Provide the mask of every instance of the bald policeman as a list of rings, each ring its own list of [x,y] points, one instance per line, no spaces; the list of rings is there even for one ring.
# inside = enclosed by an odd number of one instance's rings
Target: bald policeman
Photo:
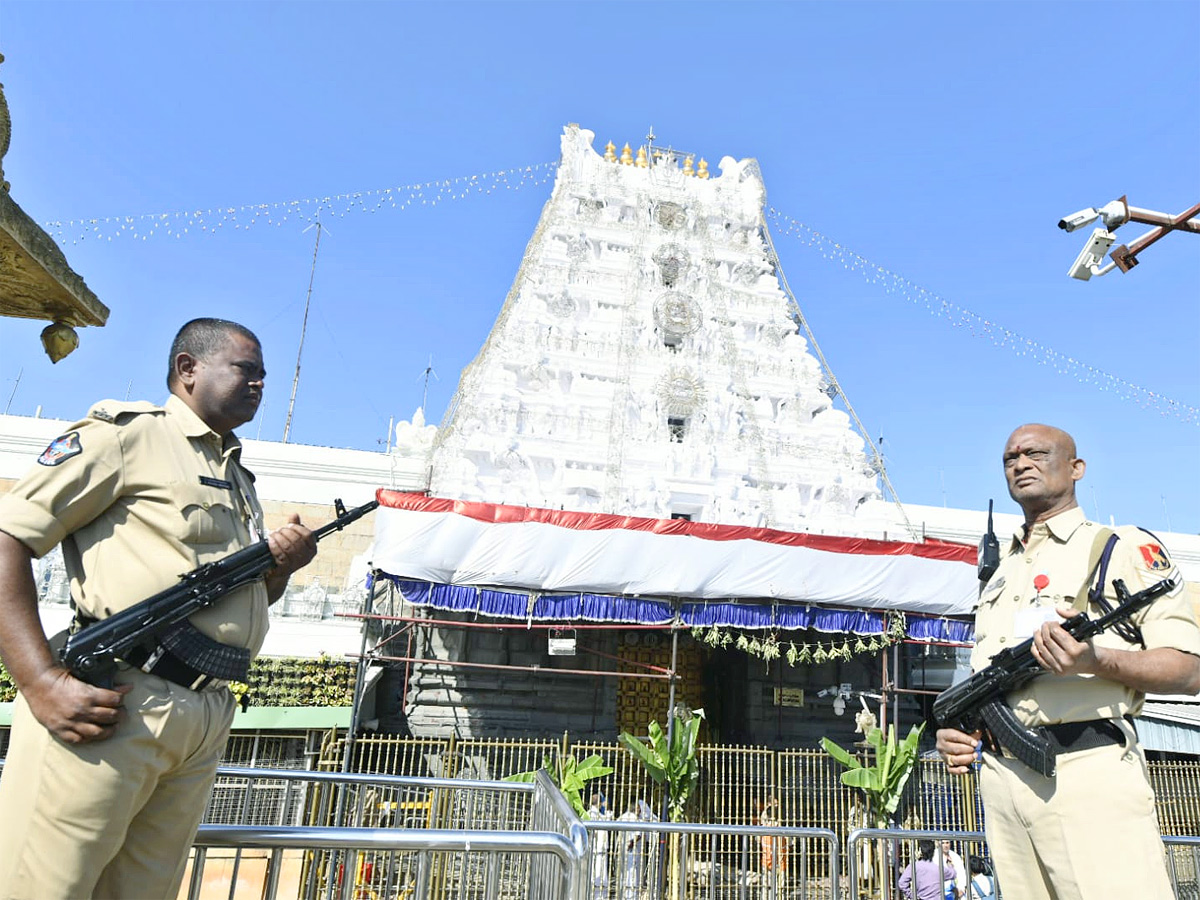
[[[226,682],[199,668],[215,655],[242,673],[266,636],[268,604],[282,595],[290,575],[314,558],[317,543],[297,517],[267,536],[252,477],[240,462],[241,445],[232,430],[253,418],[261,401],[265,374],[260,343],[247,328],[221,319],[196,319],[183,326],[171,346],[166,404],[101,402],[47,448],[29,472],[0,501],[0,653],[19,690],[7,759],[0,785],[0,898],[174,898],[181,882],[188,852],[206,804],[236,707]],[[113,614],[175,584],[183,573],[261,540],[266,536],[276,565],[266,576],[191,617],[194,637],[211,652],[188,659],[190,649],[158,649],[121,662],[112,691],[77,680],[59,665],[40,626],[31,562],[61,542],[78,626]]]
[[[1026,900],[1114,900],[1172,898],[1147,770],[1131,717],[1140,713],[1145,693],[1194,694],[1200,691],[1200,635],[1179,573],[1154,535],[1131,526],[1111,530],[1086,521],[1075,499],[1075,486],[1086,470],[1071,436],[1060,429],[1031,423],[1012,432],[1002,457],[1009,493],[1024,512],[1025,524],[1003,554],[1000,566],[983,589],[977,609],[972,669],[978,672],[998,652],[1032,636],[1034,657],[1047,672],[1006,698],[1020,721],[1028,727],[1045,726],[1058,750],[1056,775],[1046,778],[1004,752],[983,745],[980,737],[945,728],[937,732],[937,746],[952,773],[965,774],[981,748],[980,788],[985,810],[987,840],[1003,895]],[[1122,635],[1109,631],[1086,642],[1076,642],[1060,624],[1085,606],[1092,617],[1118,602],[1111,583],[1122,578],[1131,594],[1169,577],[1176,579],[1176,588],[1133,617],[1138,628]],[[1088,594],[1102,580],[1103,599]]]

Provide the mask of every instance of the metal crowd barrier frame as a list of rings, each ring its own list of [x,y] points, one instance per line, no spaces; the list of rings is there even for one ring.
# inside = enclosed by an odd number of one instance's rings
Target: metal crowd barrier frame
[[[848,881],[847,897],[856,897],[860,880],[868,880],[878,891],[877,896],[884,898],[904,898],[897,887],[897,878],[906,866],[899,861],[898,845],[902,843],[911,847],[907,859],[914,860],[917,840],[928,839],[933,841],[950,840],[960,845],[964,843],[984,845],[985,837],[983,831],[949,831],[894,828],[878,829],[854,829],[847,837],[846,848]],[[871,843],[880,839],[888,841],[883,846],[885,855],[880,872],[873,872],[875,857],[870,853]],[[978,896],[971,885],[968,877],[967,890],[962,896],[963,900],[977,900]],[[860,870],[860,859],[868,859],[867,878]],[[1003,900],[998,882],[995,895],[998,900]],[[869,851],[860,857],[860,844]]]
[[[608,872],[617,876],[608,884],[598,885],[594,876],[599,859],[594,855],[590,869],[593,899],[638,900],[645,897],[686,897],[692,900],[836,900],[840,899],[839,840],[831,829],[630,821],[588,820],[583,825],[592,834],[591,848],[613,843],[615,835],[657,835],[652,845],[635,851],[645,859],[632,861],[624,846],[634,840],[624,837],[621,848],[609,849]],[[764,839],[772,846],[777,860],[783,847],[799,847],[782,853],[794,855],[800,877],[788,877],[786,864],[776,868],[772,875],[764,876],[758,865]],[[828,884],[812,884],[806,876],[810,840],[826,846],[818,856],[826,866]],[[609,836],[608,842],[596,839],[601,832]],[[677,841],[669,840],[672,835],[680,835]]]
[[[515,881],[527,900],[584,900],[589,836],[577,816],[545,772],[538,772],[533,784],[296,770],[220,767],[217,786],[242,798],[240,809],[227,802],[219,812],[242,821],[202,825],[196,838],[187,897],[200,899],[210,849],[223,848],[234,851],[228,897],[233,900],[245,849],[269,849],[262,897],[277,898],[285,849],[307,851],[297,895],[305,900],[399,898],[418,900],[467,891],[466,882],[479,875],[470,895],[485,898],[512,896]],[[252,798],[266,786],[283,818],[301,813],[295,799],[305,796],[302,817],[331,820],[331,824],[243,823],[260,812]],[[385,816],[384,827],[364,827],[364,821]],[[285,801],[279,804],[277,784],[286,784]],[[432,828],[434,821],[457,823],[457,827]]]
[[[1170,836],[1162,838],[1166,849],[1168,873],[1177,900],[1200,900],[1200,837],[1190,836]]]
[[[884,839],[892,844],[892,863],[897,858],[896,845],[901,842],[914,847],[917,840],[926,839],[937,841],[948,839],[961,846],[964,843],[985,846],[985,834],[979,832],[896,829],[857,829],[849,834],[846,844],[848,883],[848,897],[856,896],[855,891],[862,874],[859,870],[860,845],[868,849],[874,840]],[[1200,837],[1184,836],[1164,836],[1163,841],[1169,877],[1176,900],[1200,900]],[[902,898],[894,879],[904,867],[892,864],[887,867],[885,885],[877,896]],[[963,896],[964,900],[976,900],[977,896],[968,878],[967,892]],[[997,900],[1003,900],[1002,885],[997,878],[995,884]],[[909,859],[915,855],[910,848]]]

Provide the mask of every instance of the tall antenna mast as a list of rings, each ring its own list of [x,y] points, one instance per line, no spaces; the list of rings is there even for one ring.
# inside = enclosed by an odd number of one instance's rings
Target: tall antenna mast
[[[301,366],[301,360],[307,325],[317,258],[323,227],[319,219],[319,208],[315,227],[317,231],[309,283],[306,299],[296,366],[287,413],[283,435],[282,442],[287,444],[289,436]]]
[[[440,380],[436,374],[432,366],[432,355],[430,355],[428,364],[422,374],[424,381],[421,409],[423,414],[426,408],[429,379],[431,375],[436,380]]]
[[[7,403],[4,412],[6,416],[9,412],[10,407],[23,375],[23,367],[21,367],[16,378],[14,386]]]

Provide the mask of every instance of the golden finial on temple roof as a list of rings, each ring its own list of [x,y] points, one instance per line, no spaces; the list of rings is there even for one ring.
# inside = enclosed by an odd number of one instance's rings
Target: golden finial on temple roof
[[[611,140],[606,144],[603,158],[609,162],[615,162],[617,159],[615,152],[615,145]]]
[[[698,170],[696,173],[696,177],[703,179],[709,178],[708,163],[704,158],[701,158],[698,165]]]
[[[694,175],[693,163],[694,159],[693,155],[688,155],[685,159],[683,169],[683,174],[686,176],[690,176]]]
[[[620,162],[625,165],[633,165],[633,158],[631,149],[629,144],[627,142],[623,148],[620,158]]]
[[[636,158],[636,166],[643,168],[647,168],[649,164],[645,147],[639,147]]]

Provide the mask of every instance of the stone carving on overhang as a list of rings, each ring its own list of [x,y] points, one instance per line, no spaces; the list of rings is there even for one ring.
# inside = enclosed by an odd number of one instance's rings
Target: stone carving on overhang
[[[597,197],[584,197],[579,199],[577,211],[577,217],[581,220],[588,223],[594,223],[598,220],[600,212],[605,206],[605,202]]]
[[[591,247],[590,242],[585,234],[581,233],[574,237],[567,238],[566,245],[566,251],[568,259],[574,263],[581,262],[589,256]]]
[[[685,247],[676,243],[664,243],[654,253],[651,258],[659,268],[663,284],[668,287],[673,287],[686,273],[690,264],[690,256]]]
[[[762,336],[769,345],[775,348],[782,348],[789,334],[795,334],[795,327],[784,323],[771,323],[763,327]]]
[[[683,205],[669,201],[665,201],[658,204],[654,217],[657,224],[668,231],[678,231],[687,225],[687,211]]]
[[[562,291],[550,297],[546,302],[547,307],[550,312],[557,317],[562,318],[567,318],[575,314],[578,308],[577,302],[565,287]]]
[[[666,415],[684,417],[692,415],[699,411],[705,401],[706,393],[702,377],[690,368],[685,366],[672,366],[660,379],[657,386],[657,394],[662,408]]]
[[[694,333],[701,325],[701,312],[698,304],[688,295],[678,291],[665,291],[656,301],[653,308],[654,321],[662,333],[666,335],[682,337]]]
[[[734,283],[747,286],[752,286],[756,284],[763,270],[759,265],[748,261],[743,261],[734,266],[731,273],[732,279]]]

